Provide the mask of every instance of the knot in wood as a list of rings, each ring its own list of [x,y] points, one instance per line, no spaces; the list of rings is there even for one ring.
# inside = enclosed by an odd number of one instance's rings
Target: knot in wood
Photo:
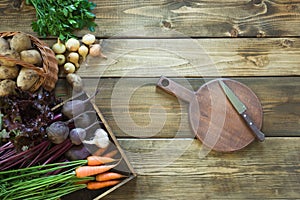
[[[253,5],[258,6],[262,4],[263,2],[263,0],[252,0]]]
[[[265,35],[265,32],[261,31],[258,31],[257,36],[256,34],[257,38],[261,38],[265,37],[266,33]]]
[[[238,37],[239,33],[239,31],[235,28],[233,28],[230,32],[231,37]]]
[[[24,2],[26,1],[20,0],[13,0],[11,3],[12,8],[18,10],[22,9],[23,5],[24,7]]]
[[[171,22],[167,20],[163,20],[161,23],[163,27],[167,29],[171,29],[172,27],[172,26]]]
[[[281,46],[285,48],[288,48],[293,47],[294,43],[294,41],[287,39],[285,39],[281,41]]]
[[[253,63],[255,66],[259,67],[263,67],[268,65],[269,63],[269,59],[267,55],[254,55],[252,56],[246,56],[246,59]]]

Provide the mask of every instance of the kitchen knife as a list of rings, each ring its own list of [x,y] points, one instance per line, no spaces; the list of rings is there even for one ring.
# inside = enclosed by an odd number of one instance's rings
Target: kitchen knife
[[[247,108],[239,99],[227,85],[221,80],[219,80],[219,85],[220,83],[221,87],[226,95],[230,102],[238,113],[240,114],[245,121],[246,123],[255,135],[258,140],[260,141],[264,141],[265,137],[264,133],[261,132],[254,123],[253,121],[247,113]]]

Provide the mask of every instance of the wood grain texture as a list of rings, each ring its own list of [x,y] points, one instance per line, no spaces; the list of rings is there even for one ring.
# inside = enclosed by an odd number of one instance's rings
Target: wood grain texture
[[[261,39],[249,38],[227,39],[194,39],[186,38],[184,39],[112,39],[104,40],[102,44],[104,53],[109,59],[94,58],[89,57],[86,63],[82,64],[78,74],[84,77],[93,77],[97,76],[108,77],[158,77],[162,75],[169,76],[187,76],[191,77],[228,76],[291,76],[300,75],[300,38],[277,38]]]
[[[120,1],[116,0],[109,1],[93,0],[97,5],[94,11],[96,15],[96,22],[98,26],[95,33],[99,37],[109,37],[122,33],[123,36],[135,37],[139,35],[141,30],[151,30],[156,29],[173,30],[188,36],[197,37],[242,37],[291,36],[295,36],[299,35],[300,29],[300,1],[257,0],[232,0],[224,2],[220,0],[212,1],[173,1],[169,0],[159,1],[128,1],[124,0]],[[29,33],[33,32],[28,24],[35,20],[35,11],[31,6],[25,5],[21,5],[21,0],[6,0],[0,2],[0,7],[1,13],[7,13],[6,17],[1,23],[0,31],[17,31],[22,30]],[[169,34],[161,34],[151,35],[157,37],[172,35],[171,30]],[[84,34],[87,30],[76,32],[79,36]],[[18,20],[22,18],[22,23]]]
[[[188,119],[188,108],[187,104],[177,100],[176,97],[170,95],[157,88],[156,85],[158,78],[97,78],[93,79],[89,78],[84,80],[86,90],[92,93],[98,88],[100,92],[97,96],[95,102],[107,120],[117,138],[118,137],[186,137],[190,138],[194,136],[189,126]],[[300,136],[300,106],[300,77],[262,77],[260,78],[233,78],[246,85],[256,94],[262,105],[263,109],[263,130],[267,136]],[[195,91],[203,84],[212,79],[192,78],[187,79],[181,78],[172,79],[185,87]],[[65,89],[69,87],[62,79],[57,86],[57,94],[64,94],[68,96],[72,95],[72,91]]]
[[[134,167],[139,174],[136,180],[128,183],[103,199],[214,199],[298,199],[300,195],[299,189],[300,185],[300,178],[299,174],[300,166],[299,153],[300,149],[299,142],[299,138],[268,138],[264,143],[254,143],[241,151],[234,153],[222,153],[210,152],[207,156],[200,158],[199,154],[202,148],[201,143],[197,140],[161,140],[123,139],[119,141]],[[179,156],[177,152],[184,148],[183,153]],[[170,163],[164,161],[169,158]],[[163,149],[166,145],[167,149]]]

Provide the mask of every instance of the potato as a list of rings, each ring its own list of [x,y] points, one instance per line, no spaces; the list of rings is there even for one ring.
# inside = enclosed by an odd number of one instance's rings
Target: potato
[[[9,44],[7,40],[1,37],[0,38],[0,51],[5,51],[9,49]]]
[[[3,79],[0,83],[0,96],[5,96],[10,94],[14,94],[15,92],[16,85],[15,81],[8,79],[4,80]]]
[[[11,49],[16,50],[14,51],[20,52],[24,50],[27,50],[32,48],[32,45],[31,40],[27,34],[23,33],[19,33],[15,34],[12,38],[10,42],[10,45]]]
[[[30,49],[32,50],[25,50],[20,52],[20,57],[22,61],[33,64],[34,65],[41,66],[42,64],[42,57],[39,51],[35,49]]]
[[[20,59],[20,57],[19,53],[13,50],[5,50],[7,51],[0,52],[0,55],[7,57],[13,58],[16,59]],[[0,65],[7,66],[15,66],[15,62],[9,61],[8,61],[5,59],[0,58]]]
[[[39,80],[39,76],[35,70],[30,69],[23,67],[20,71],[18,76],[17,79],[17,86],[21,88],[23,90],[28,90]]]
[[[9,66],[0,66],[0,79],[13,79],[17,78],[17,77],[19,73],[19,67],[17,66],[7,67]]]

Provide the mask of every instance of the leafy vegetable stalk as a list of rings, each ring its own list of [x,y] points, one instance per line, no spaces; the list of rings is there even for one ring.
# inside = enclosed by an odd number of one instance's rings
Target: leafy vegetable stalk
[[[34,6],[36,13],[37,20],[32,23],[32,29],[36,32],[41,36],[45,37],[49,35],[58,37],[62,40],[66,40],[69,38],[74,37],[73,31],[82,29],[86,27],[91,31],[95,30],[96,23],[94,22],[95,16],[91,11],[96,7],[96,4],[87,0],[26,0],[26,4],[30,4]]]
[[[77,161],[50,164],[15,170],[5,171],[0,172],[0,199],[8,199],[12,200],[16,199],[32,199],[36,200],[43,199],[51,199],[56,200],[60,197],[78,190],[85,188],[87,186],[84,184],[75,184],[79,181],[89,180],[93,180],[95,177],[90,177],[78,178],[74,175],[73,171],[78,167],[86,163],[85,159]],[[47,173],[52,172],[61,169],[65,169],[66,171],[56,175],[47,176]]]

